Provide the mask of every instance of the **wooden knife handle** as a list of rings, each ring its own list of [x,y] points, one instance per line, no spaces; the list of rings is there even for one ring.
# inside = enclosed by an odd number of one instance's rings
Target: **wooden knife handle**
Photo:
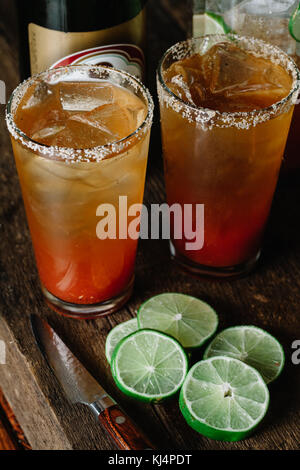
[[[150,442],[144,437],[135,424],[121,409],[118,405],[114,405],[107,408],[99,414],[99,420],[106,430],[112,439],[120,450],[150,450],[154,448]]]

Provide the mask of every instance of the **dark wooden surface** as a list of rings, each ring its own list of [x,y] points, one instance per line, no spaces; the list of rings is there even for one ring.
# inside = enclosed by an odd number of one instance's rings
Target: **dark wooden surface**
[[[159,448],[172,449],[299,449],[300,395],[300,366],[291,364],[292,341],[300,338],[300,228],[299,219],[300,185],[297,175],[289,181],[282,179],[276,195],[266,236],[263,257],[255,272],[244,279],[229,281],[196,280],[179,271],[169,258],[167,242],[161,241],[143,241],[139,246],[134,294],[127,306],[116,314],[96,321],[79,321],[61,318],[46,307],[40,290],[17,176],[4,120],[4,107],[1,105],[0,139],[0,216],[0,284],[0,339],[5,339],[7,347],[7,365],[0,365],[0,385],[33,449],[113,449],[112,444],[101,427],[94,420],[89,411],[82,406],[70,406],[59,385],[40,354],[30,332],[29,315],[35,313],[47,318],[86,366]],[[281,378],[270,387],[271,403],[266,419],[253,437],[238,443],[225,443],[206,439],[188,427],[179,411],[177,397],[161,405],[148,405],[128,399],[114,385],[104,353],[105,338],[109,330],[118,323],[134,316],[140,303],[150,296],[164,291],[178,291],[196,296],[209,302],[218,312],[220,319],[220,329],[236,324],[253,324],[266,329],[277,337],[284,347],[286,354],[286,365]],[[158,60],[167,47],[186,36],[189,20],[187,2],[180,0],[149,0],[148,80],[151,91],[155,94],[154,71]],[[0,78],[6,82],[8,95],[18,82],[15,34],[5,16],[0,13]],[[153,130],[145,195],[147,203],[161,202],[164,198],[158,119],[158,113],[156,108],[156,120]],[[11,4],[6,0],[0,0],[0,5]],[[193,357],[195,361],[201,358],[200,352]]]
[[[0,389],[0,450],[30,450],[31,448],[10,406],[5,398],[3,394]]]
[[[1,395],[0,398],[0,402],[1,406],[0,411],[0,450],[16,450],[18,449],[18,445],[15,439],[14,431],[11,427],[6,414],[6,409],[3,405],[5,404],[1,401]]]

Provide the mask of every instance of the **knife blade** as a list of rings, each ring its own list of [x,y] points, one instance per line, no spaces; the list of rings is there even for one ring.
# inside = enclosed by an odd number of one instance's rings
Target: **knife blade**
[[[71,403],[81,403],[89,407],[98,420],[102,425],[119,449],[124,450],[139,450],[154,449],[152,445],[135,424],[124,412],[114,400],[108,395],[104,389],[87,370],[66,345],[51,326],[37,315],[30,315],[31,327],[37,343],[40,349],[58,380]]]

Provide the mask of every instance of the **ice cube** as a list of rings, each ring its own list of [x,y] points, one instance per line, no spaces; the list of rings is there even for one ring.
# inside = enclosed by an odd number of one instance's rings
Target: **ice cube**
[[[93,118],[94,116],[90,114],[77,114],[73,116],[71,116],[68,120],[68,122],[71,126],[74,122],[80,123],[84,126],[88,126],[107,134],[108,138],[112,139],[116,137],[116,135],[111,132],[106,126],[102,125],[100,121],[95,121]]]
[[[26,110],[36,106],[40,106],[49,100],[49,98],[53,98],[55,93],[50,85],[43,81],[38,82],[33,91],[31,87],[24,96],[22,100],[21,107],[24,110]]]
[[[267,67],[265,67],[263,75],[264,79],[266,83],[272,85],[273,88],[282,88],[287,95],[291,87],[291,78],[289,74],[282,67],[278,65],[272,64],[271,66]]]
[[[247,96],[247,100],[256,96],[261,104],[266,98],[267,102],[264,106],[271,104],[270,100],[274,99],[273,103],[282,98],[288,91],[291,85],[291,79],[284,69],[266,59],[253,56],[230,43],[216,44],[204,58],[204,64],[206,61],[207,77],[210,91],[213,95],[220,94],[227,98],[235,97],[242,100]],[[259,104],[256,100],[255,104]]]
[[[187,75],[185,70],[185,66],[175,62],[166,70],[165,75],[165,80],[168,81],[172,81],[172,78],[175,76],[182,77],[185,82],[187,82]]]
[[[203,57],[203,71],[205,82],[211,93],[229,93],[236,88],[239,88],[247,86],[250,77],[255,70],[249,56],[245,51],[230,43],[225,42],[214,45]]]
[[[32,121],[28,121],[28,135],[34,140],[42,144],[47,145],[54,145],[52,142],[56,135],[60,133],[64,129],[65,125],[65,114],[62,110],[58,109],[53,109],[39,109],[35,120]],[[26,131],[25,127],[24,129],[25,133]]]
[[[59,87],[60,98],[63,109],[70,112],[91,111],[96,108],[105,104],[111,103],[113,100],[113,88],[110,84],[106,83],[69,82],[62,82]]]
[[[267,59],[255,56],[242,50],[234,45],[229,43],[224,43],[213,46],[203,58],[206,71],[206,78],[211,96],[212,104],[216,109],[228,111],[247,111],[260,108],[267,107],[280,100],[287,95],[291,86],[291,77],[282,67],[273,63]]]
[[[195,105],[200,107],[204,101],[206,96],[206,94],[205,87],[199,82],[194,82],[190,87],[190,92],[192,99],[192,100]]]
[[[53,136],[51,143],[51,145],[55,145],[61,147],[68,147],[76,149],[89,148],[106,144],[118,138],[103,126],[97,126],[95,122],[84,115],[75,115],[67,120],[64,129]]]
[[[202,59],[199,54],[195,54],[190,57],[185,59],[182,63],[176,63],[172,64],[165,74],[165,77],[167,84],[174,94],[190,104],[200,105],[205,95],[205,89],[203,81],[202,63]]]
[[[114,91],[114,102],[116,103],[131,116],[132,122],[133,131],[139,127],[143,122],[146,116],[147,112],[146,107],[142,100],[131,92],[120,87],[115,86]]]
[[[88,113],[75,115],[70,117],[67,122],[67,126],[71,133],[74,133],[76,144],[78,143],[78,139],[80,139],[82,143],[80,147],[90,147],[107,144],[108,143],[118,139],[118,135],[111,130],[103,123],[95,118],[94,111]],[[96,108],[96,113],[99,108]],[[87,144],[82,144],[85,142]]]
[[[60,125],[54,124],[53,126],[49,126],[41,129],[33,134],[31,138],[41,143],[46,139],[51,138],[58,133],[62,131],[65,127],[64,125]]]
[[[65,112],[62,110],[57,90],[46,82],[41,81],[29,88],[23,97],[15,116],[16,125],[27,135],[37,141],[46,145],[49,144],[42,139],[49,137],[52,131],[48,131],[42,132],[43,129],[53,128],[54,132],[57,125],[62,126],[65,118]]]
[[[146,107],[143,105],[139,105],[141,106],[127,106],[126,109],[131,116],[133,123],[133,131],[139,127],[144,121],[146,116]]]
[[[108,129],[111,133],[115,135],[120,139],[126,137],[132,133],[135,129],[135,123],[132,115],[125,106],[121,106],[115,102],[114,103],[108,104],[101,106],[94,110],[88,113],[88,117],[95,122],[101,127]]]
[[[191,104],[194,104],[190,91],[188,84],[187,84],[182,75],[174,75],[169,83],[168,81],[167,84],[170,89],[173,93],[184,101]]]

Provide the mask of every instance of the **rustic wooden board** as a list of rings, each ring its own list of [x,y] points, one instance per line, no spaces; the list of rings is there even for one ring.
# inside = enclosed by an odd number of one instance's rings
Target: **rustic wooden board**
[[[1,197],[0,220],[0,338],[7,342],[7,364],[0,366],[0,384],[31,446],[35,449],[113,449],[112,445],[91,415],[83,406],[71,406],[64,396],[58,383],[41,356],[32,336],[29,325],[29,314],[35,313],[47,318],[92,373],[162,449],[299,449],[300,389],[299,367],[291,363],[291,341],[300,338],[299,308],[300,304],[300,232],[299,215],[300,187],[298,179],[282,182],[276,196],[266,237],[264,254],[257,271],[246,278],[232,281],[212,281],[194,279],[179,271],[169,258],[167,242],[144,240],[139,247],[134,294],[127,306],[116,314],[96,321],[77,321],[60,317],[47,308],[41,295],[17,177],[9,141],[3,118],[4,110],[1,106],[0,141],[1,152],[0,189]],[[286,366],[280,380],[270,387],[271,405],[267,416],[259,431],[252,437],[240,443],[221,443],[204,438],[189,428],[178,410],[177,398],[160,405],[145,405],[126,398],[114,385],[104,354],[105,337],[112,326],[135,315],[137,306],[148,297],[163,291],[178,291],[197,296],[212,304],[220,315],[220,328],[238,324],[254,324],[270,331],[283,343],[287,357]],[[186,3],[181,0],[149,0],[149,34],[148,73],[150,90],[155,93],[154,71],[158,60],[167,47],[185,37],[188,18]],[[164,196],[158,118],[158,110],[154,126],[146,188],[146,203],[163,201]],[[17,60],[12,32],[5,33],[3,18],[0,14],[0,79],[5,79],[9,93],[17,83]],[[194,361],[202,356],[199,352]]]

